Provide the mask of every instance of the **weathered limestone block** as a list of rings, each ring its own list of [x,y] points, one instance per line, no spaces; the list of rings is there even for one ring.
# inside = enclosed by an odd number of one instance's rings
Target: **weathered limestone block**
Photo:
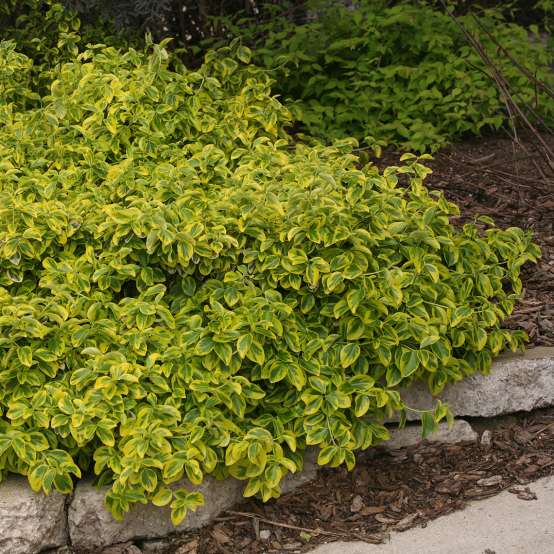
[[[25,478],[18,476],[11,476],[0,484],[0,552],[8,554],[34,554],[48,549],[62,546],[67,543],[67,535],[65,521],[65,497],[57,492],[51,492],[48,496],[33,492]]]
[[[456,444],[462,442],[469,442],[476,441],[478,436],[467,421],[461,420],[455,420],[451,428],[445,423],[439,424],[437,431],[427,436],[425,440],[432,442],[448,444]],[[416,445],[424,440],[421,434],[422,430],[420,425],[408,425],[402,429],[393,429],[391,432],[391,439],[378,445],[387,450],[393,450]]]
[[[466,417],[489,417],[521,411],[528,411],[554,405],[554,348],[539,347],[531,349],[523,353],[504,355],[495,360],[489,376],[478,374],[448,386],[438,398],[447,403],[455,416]],[[437,401],[429,393],[424,383],[416,383],[412,387],[400,391],[403,400],[410,407],[418,409],[431,409]],[[418,419],[418,414],[408,411],[407,418]]]
[[[78,551],[96,552],[107,546],[136,539],[154,539],[164,537],[177,532],[197,528],[206,524],[224,510],[240,500],[243,483],[233,479],[218,481],[208,477],[199,487],[191,487],[189,481],[183,482],[183,487],[198,490],[204,495],[205,503],[194,512],[190,512],[182,523],[176,527],[170,522],[170,509],[157,507],[151,504],[135,506],[126,516],[123,522],[116,522],[104,506],[105,489],[98,489],[89,481],[78,482],[68,513],[69,531],[73,547]]]
[[[205,525],[222,512],[241,500],[245,483],[230,478],[223,481],[207,478],[199,487],[192,487],[188,481],[183,481],[183,487],[198,490],[204,495],[205,504],[193,512],[188,513],[184,521],[175,528],[170,520],[169,510],[151,505],[136,505],[122,522],[115,521],[104,506],[105,489],[99,490],[89,481],[80,482],[77,486],[68,513],[69,531],[73,547],[78,551],[94,552],[112,544],[139,539],[156,539]],[[282,492],[285,493],[316,478],[317,466],[313,453],[307,453],[303,471],[296,474],[289,474],[282,482]]]

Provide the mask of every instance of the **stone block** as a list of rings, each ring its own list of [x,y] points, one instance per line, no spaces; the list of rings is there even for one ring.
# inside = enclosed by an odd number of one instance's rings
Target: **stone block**
[[[0,484],[0,552],[12,554],[33,554],[65,545],[67,541],[67,535],[65,521],[65,497],[57,492],[52,492],[48,495],[38,494],[33,491],[24,477],[16,476],[10,476]]]
[[[540,347],[531,349],[523,353],[503,355],[495,360],[489,375],[475,374],[462,381],[448,385],[438,397],[449,406],[456,417],[490,417],[522,411],[528,411],[554,405],[554,348]],[[424,383],[415,383],[410,388],[400,390],[401,396],[407,406],[418,409],[432,409],[436,402],[436,398],[432,397]],[[407,412],[408,419],[418,419],[417,413]]]

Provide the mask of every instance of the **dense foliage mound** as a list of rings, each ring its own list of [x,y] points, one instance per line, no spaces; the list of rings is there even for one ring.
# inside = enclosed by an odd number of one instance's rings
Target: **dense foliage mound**
[[[328,141],[342,137],[353,136],[383,145],[395,145],[414,150],[435,149],[461,136],[478,134],[484,130],[496,129],[509,120],[505,101],[493,79],[493,72],[468,42],[459,26],[440,7],[405,3],[386,8],[372,0],[359,0],[354,9],[345,7],[344,2],[324,0],[309,23],[295,24],[286,13],[279,12],[265,24],[252,24],[250,19],[240,19],[232,23],[226,18],[220,24],[228,34],[239,36],[253,47],[255,63],[270,69],[275,81],[274,91],[281,95],[304,131]],[[499,44],[541,81],[554,85],[554,75],[551,70],[553,51],[545,48],[538,33],[504,20],[499,9],[477,15],[460,16],[461,24],[479,40],[499,71],[507,79],[513,98],[529,112],[529,118],[547,126],[554,126],[554,101],[522,73],[497,45]]]
[[[492,357],[505,347],[521,347],[524,334],[500,329],[521,290],[519,267],[539,252],[521,229],[481,229],[471,224],[457,231],[448,220],[458,209],[421,184],[428,170],[414,159],[380,173],[372,166],[360,167],[349,140],[331,147],[291,146],[282,127],[290,123],[289,113],[271,93],[267,74],[247,64],[251,52],[239,46],[210,54],[197,72],[184,69],[157,44],[146,53],[100,46],[88,48],[69,62],[45,68],[51,87],[38,101],[32,62],[9,42],[1,42],[0,57],[0,470],[27,475],[34,489],[71,491],[74,477],[93,470],[101,484],[110,484],[106,505],[117,518],[138,501],[171,506],[175,523],[203,501],[199,493],[167,487],[184,476],[198,484],[207,473],[247,480],[245,495],[277,496],[281,477],[300,468],[306,444],[320,447],[319,463],[354,465],[354,451],[388,437],[381,422],[386,412],[404,407],[396,389],[416,379],[427,381],[434,392],[474,371],[487,371]],[[434,416],[424,415],[427,427],[446,414],[440,404]]]
[[[405,408],[396,389],[417,379],[426,381],[434,392],[474,371],[487,371],[493,356],[506,347],[519,348],[525,335],[500,328],[521,292],[519,267],[539,255],[528,234],[518,229],[498,230],[490,219],[455,230],[449,220],[458,209],[422,185],[428,170],[412,157],[380,174],[372,165],[361,167],[351,139],[329,146],[292,146],[284,129],[293,122],[289,111],[272,95],[268,73],[248,64],[251,51],[238,45],[209,54],[198,71],[187,70],[160,45],[150,45],[146,52],[99,45],[80,50],[87,39],[77,18],[53,2],[9,1],[0,8],[4,40],[0,49],[0,472],[26,474],[34,490],[70,492],[74,479],[93,471],[101,484],[110,484],[106,505],[117,518],[139,501],[171,506],[175,523],[202,502],[201,494],[168,486],[185,477],[195,485],[208,474],[247,480],[245,495],[277,496],[282,477],[301,468],[306,445],[318,445],[320,463],[353,467],[354,451],[388,438],[382,420],[386,413]],[[422,414],[426,429],[447,415],[440,402],[434,414]],[[108,44],[124,44],[122,37],[101,33]],[[37,21],[49,32],[41,37]]]

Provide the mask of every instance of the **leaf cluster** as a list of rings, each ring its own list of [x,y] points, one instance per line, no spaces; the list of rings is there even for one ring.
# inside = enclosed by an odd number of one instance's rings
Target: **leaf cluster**
[[[49,72],[58,64],[71,61],[79,52],[79,48],[89,43],[102,43],[116,47],[128,47],[130,42],[139,46],[142,41],[131,31],[122,32],[116,30],[108,21],[98,18],[93,25],[82,25],[75,11],[67,8],[55,0],[4,0],[0,5],[0,40],[13,41],[17,46],[18,53],[26,55],[30,65],[28,72],[31,79],[29,85],[34,93],[47,94],[53,75]]]

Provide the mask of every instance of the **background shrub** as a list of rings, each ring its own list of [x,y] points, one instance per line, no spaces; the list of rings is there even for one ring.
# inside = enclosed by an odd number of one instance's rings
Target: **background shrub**
[[[453,140],[498,128],[509,121],[505,101],[480,57],[467,42],[459,28],[437,3],[411,1],[391,3],[371,0],[360,0],[347,8],[340,0],[317,0],[310,2],[257,2],[233,0],[224,3],[207,1],[154,2],[129,0],[107,3],[102,0],[86,3],[68,0],[65,7],[50,0],[10,0],[0,7],[0,26],[3,38],[15,41],[20,52],[34,60],[31,75],[35,90],[44,94],[37,73],[41,73],[46,90],[51,80],[45,69],[71,59],[82,45],[101,42],[120,48],[144,46],[143,34],[148,31],[157,39],[172,36],[179,55],[189,66],[198,65],[208,48],[228,44],[234,36],[254,48],[254,62],[266,68],[274,81],[274,92],[280,94],[296,119],[296,129],[330,143],[337,138],[352,136],[379,145],[393,145],[416,151],[434,150]],[[498,42],[541,81],[554,85],[554,77],[550,68],[554,51],[543,44],[538,28],[528,29],[505,20],[512,13],[506,4],[474,16],[470,2],[449,2],[461,13],[471,12],[460,20],[479,40],[507,80],[514,98],[536,125],[549,126],[554,124],[554,101],[519,71],[498,47]],[[549,3],[542,2],[533,13],[550,13]],[[86,17],[84,26],[70,8],[75,8]]]
[[[302,24],[292,23],[287,14],[276,15],[263,24],[252,24],[250,19],[220,20],[221,32],[240,37],[253,47],[255,62],[269,70],[275,81],[274,90],[281,95],[299,123],[299,129],[328,142],[340,137],[353,136],[359,139],[370,137],[380,145],[394,145],[412,150],[434,150],[453,140],[498,128],[509,120],[504,99],[478,54],[468,43],[457,24],[440,8],[414,2],[386,8],[378,2],[360,0],[352,10],[336,0],[321,2],[312,20]],[[531,120],[547,126],[554,124],[554,101],[521,73],[497,47],[499,43],[543,82],[554,84],[554,78],[550,66],[554,60],[551,52],[542,43],[535,27],[530,37],[528,29],[506,21],[498,9],[478,14],[462,16],[460,20],[481,43],[508,82],[515,100],[527,109]]]
[[[66,7],[76,10],[83,21],[98,26],[98,20],[112,20],[119,29],[124,29],[128,32],[143,34],[148,31],[158,40],[172,36],[182,45],[193,44],[215,33],[211,18],[234,15],[240,12],[243,19],[251,24],[270,20],[274,7],[283,8],[289,21],[296,23],[305,22],[307,16],[314,6],[324,3],[329,4],[329,0],[134,0],[62,0]],[[509,1],[491,0],[485,2],[473,0],[446,0],[447,4],[459,13],[475,12],[481,10],[481,5],[494,7],[511,21],[515,21],[524,25],[539,24],[544,27],[551,21],[554,5],[552,0],[513,0]],[[377,9],[382,9],[392,5],[405,4],[406,0],[372,0],[372,5]],[[419,4],[430,5],[440,10],[444,7],[440,0],[411,0]],[[359,3],[353,0],[343,0],[344,4],[351,5]]]

